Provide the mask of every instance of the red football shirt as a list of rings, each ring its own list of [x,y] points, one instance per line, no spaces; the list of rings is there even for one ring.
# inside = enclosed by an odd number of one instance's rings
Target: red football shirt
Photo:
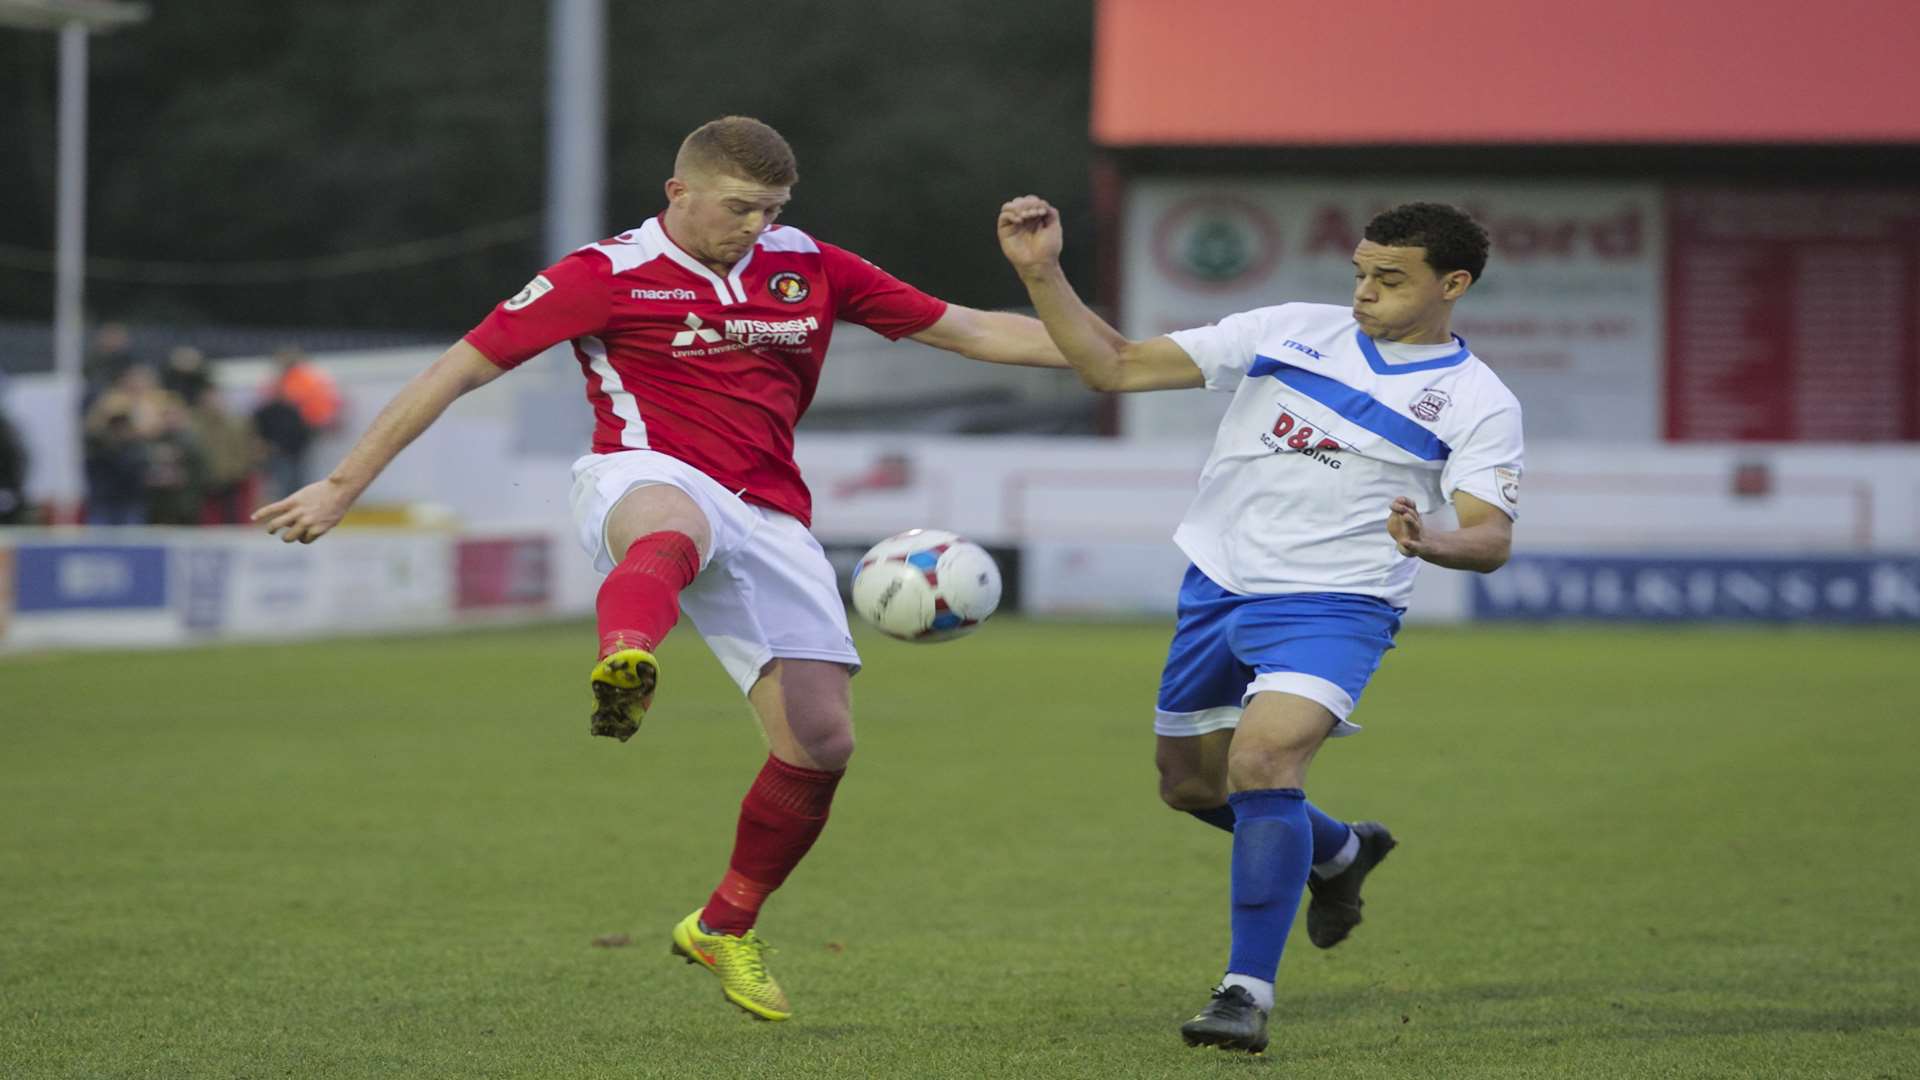
[[[582,248],[536,276],[521,292],[498,306],[465,340],[507,370],[561,341],[571,341],[596,418],[593,452],[652,449],[685,461],[746,499],[810,522],[811,498],[793,459],[793,428],[813,397],[836,318],[858,323],[893,339],[919,332],[939,320],[947,305],[850,253],[790,227],[774,226],[723,278],[676,245],[657,217],[639,228]]]

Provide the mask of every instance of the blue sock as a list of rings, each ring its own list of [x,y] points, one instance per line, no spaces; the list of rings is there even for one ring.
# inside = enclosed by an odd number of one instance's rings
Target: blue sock
[[[1231,871],[1232,942],[1227,972],[1273,982],[1276,975],[1283,949],[1310,872],[1313,852],[1313,837],[1304,792],[1294,787],[1236,792],[1228,799],[1236,814]]]
[[[1313,853],[1311,862],[1315,865],[1326,862],[1339,854],[1348,842],[1351,830],[1347,824],[1331,817],[1309,801],[1305,807],[1311,824]],[[1235,814],[1232,806],[1225,804],[1218,807],[1187,811],[1195,818],[1207,824],[1231,833],[1234,829]]]
[[[1234,829],[1235,815],[1232,807],[1226,803],[1216,807],[1187,811],[1195,818],[1207,824],[1231,833]]]
[[[1338,855],[1346,845],[1352,830],[1347,824],[1331,817],[1309,802],[1306,807],[1312,830],[1312,864],[1324,863]]]

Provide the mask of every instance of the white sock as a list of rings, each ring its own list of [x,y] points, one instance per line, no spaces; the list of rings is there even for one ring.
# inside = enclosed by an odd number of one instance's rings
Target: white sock
[[[1249,992],[1260,1009],[1270,1013],[1274,1005],[1275,995],[1274,983],[1238,973],[1227,973],[1220,982],[1222,987],[1241,986]]]
[[[1357,831],[1350,829],[1349,838],[1338,853],[1324,862],[1312,865],[1312,873],[1323,879],[1331,878],[1343,871],[1352,864],[1357,855],[1360,844]]]

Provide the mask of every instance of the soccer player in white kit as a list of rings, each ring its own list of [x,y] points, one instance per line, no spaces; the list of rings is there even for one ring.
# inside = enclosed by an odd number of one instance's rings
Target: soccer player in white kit
[[[763,904],[814,845],[853,749],[848,680],[859,666],[832,568],[808,529],[812,502],[793,458],[793,428],[812,399],[836,319],[989,362],[1065,367],[1043,327],[1033,318],[964,308],[927,295],[849,252],[776,222],[798,177],[793,152],[776,130],[752,118],[725,116],[686,137],[666,185],[667,209],[644,225],[577,251],[539,274],[400,392],[330,476],[254,513],[286,541],[311,542],[330,530],[378,473],[456,399],[556,344],[570,341],[597,421],[592,450],[573,466],[572,507],[581,544],[608,575],[598,594],[600,649],[589,681],[597,702],[589,730],[624,741],[634,734],[654,695],[660,669],[654,651],[684,610],[750,701],[769,743],[769,755],[743,801],[728,869],[705,905],[672,928],[673,952],[717,974],[726,1000],[762,1019],[785,1020],[792,1006],[765,964],[765,943],[753,930]]]
[[[1308,937],[1322,949],[1341,942],[1360,920],[1360,882],[1395,843],[1378,823],[1344,824],[1307,803],[1303,789],[1308,766],[1324,739],[1357,731],[1348,718],[1397,631],[1420,561],[1482,573],[1498,569],[1509,555],[1522,463],[1521,409],[1515,397],[1450,328],[1452,307],[1484,272],[1487,234],[1470,216],[1450,206],[1414,202],[1376,215],[1354,253],[1355,282],[1351,307],[1295,302],[1233,314],[1212,325],[1137,342],[1120,335],[1081,302],[1059,266],[1062,235],[1057,213],[1044,200],[1029,196],[1006,203],[999,218],[1003,250],[1019,272],[1049,333],[1088,386],[1109,392],[1199,388],[1234,394],[1175,540],[1190,559],[1153,725],[1163,800],[1233,833],[1231,951],[1225,975],[1205,1007],[1181,1028],[1187,1042],[1262,1053],[1281,953],[1302,893],[1310,888]],[[1459,528],[1432,529],[1424,517],[1451,500]]]

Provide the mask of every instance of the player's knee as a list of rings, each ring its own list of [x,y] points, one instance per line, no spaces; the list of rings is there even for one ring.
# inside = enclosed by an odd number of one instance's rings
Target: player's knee
[[[851,724],[845,721],[837,723],[824,723],[804,725],[805,730],[795,728],[795,739],[816,768],[827,771],[839,771],[846,768],[853,754],[855,742]]]
[[[1174,776],[1163,772],[1160,778],[1159,790],[1162,801],[1172,809],[1185,812],[1209,809],[1223,805],[1227,800],[1227,792],[1224,784],[1211,778],[1189,775]]]
[[[1257,742],[1244,747],[1236,743],[1228,755],[1228,771],[1231,784],[1235,790],[1253,790],[1280,787],[1297,787],[1303,784],[1307,766],[1317,745],[1291,742]]]
[[[712,528],[705,514],[691,498],[679,489],[666,484],[654,483],[630,489],[609,512],[605,528],[611,554],[620,562],[633,543],[642,536],[657,532],[678,532],[692,540],[702,559],[712,546]]]

